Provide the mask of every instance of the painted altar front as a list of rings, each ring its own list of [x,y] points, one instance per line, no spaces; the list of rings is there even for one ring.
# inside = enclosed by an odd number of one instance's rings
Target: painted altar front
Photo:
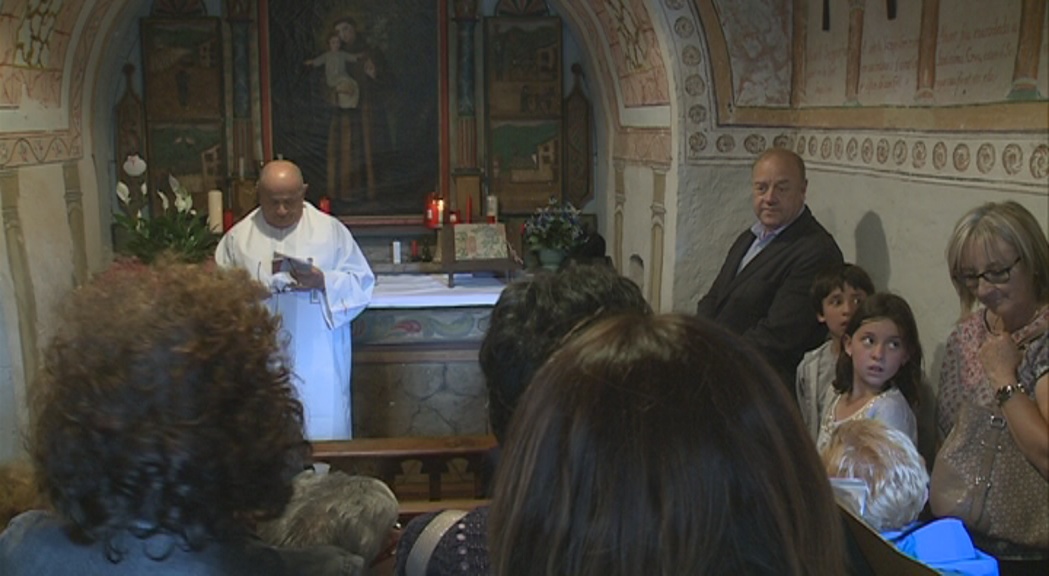
[[[505,280],[486,275],[456,274],[450,288],[448,274],[383,274],[379,272],[371,305],[353,323],[354,344],[352,381],[354,437],[375,437],[475,435],[488,433],[485,386],[478,362],[478,350],[487,328],[491,310],[505,285]]]

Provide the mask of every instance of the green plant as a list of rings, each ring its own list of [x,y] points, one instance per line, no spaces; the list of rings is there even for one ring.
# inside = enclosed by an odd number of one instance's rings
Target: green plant
[[[186,262],[201,262],[212,257],[220,236],[209,229],[206,218],[198,214],[192,207],[192,198],[173,176],[169,176],[169,182],[175,201],[170,204],[164,192],[156,191],[161,200],[160,209],[151,216],[144,215],[142,207],[148,196],[146,185],[142,184],[138,194],[132,194],[126,184],[120,182],[117,186],[117,195],[120,200],[123,212],[115,214],[115,222],[123,232],[124,239],[116,248],[120,254],[133,257],[146,264],[153,263],[161,253],[170,253],[173,257]],[[145,170],[145,164],[138,156],[130,157],[124,167],[129,176],[137,179]]]
[[[560,203],[556,198],[551,197],[546,206],[537,208],[534,214],[524,223],[523,236],[527,244],[532,250],[549,249],[569,252],[580,244],[584,237],[584,231],[580,218],[580,212],[570,203]]]

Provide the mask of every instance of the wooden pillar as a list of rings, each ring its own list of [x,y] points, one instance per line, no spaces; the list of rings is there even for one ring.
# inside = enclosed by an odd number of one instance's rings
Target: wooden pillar
[[[808,19],[808,0],[793,0],[793,32],[791,89],[790,104],[793,109],[804,103],[806,92],[807,31]]]
[[[452,171],[455,191],[450,200],[451,209],[461,211],[463,221],[478,222],[484,212],[483,199],[481,193],[482,174],[478,167],[477,156],[477,135],[475,69],[475,30],[477,19],[477,0],[455,0],[454,5],[454,20],[457,31],[457,66],[456,75],[457,130],[456,134],[457,142],[456,168]],[[466,215],[468,208],[471,213]]]
[[[238,176],[239,167],[241,163],[253,172],[260,163],[261,146],[256,146],[252,113],[251,72],[250,46],[251,38],[251,2],[241,0],[226,2],[228,19],[231,32],[232,61],[231,65],[233,112],[232,125],[232,149],[230,155],[229,172]],[[232,206],[230,190],[227,194],[227,207]]]
[[[623,274],[625,263],[623,251],[624,233],[625,181],[624,177],[625,161],[616,158],[613,162],[614,170],[614,197],[615,201],[614,210],[613,237],[613,259],[616,270]]]
[[[3,222],[9,264],[17,310],[18,328],[23,366],[24,381],[28,390],[33,381],[37,370],[37,319],[35,307],[35,293],[33,288],[28,257],[22,232],[18,205],[19,199],[19,176],[16,170],[0,171],[0,212]]]
[[[917,89],[915,97],[916,102],[924,104],[933,104],[934,96],[936,65],[936,55],[938,43],[940,0],[923,0],[920,28],[918,63],[917,72]]]
[[[1039,53],[1041,45],[1046,14],[1047,0],[1023,0],[1021,10],[1020,27],[1013,75],[1012,86],[1007,98],[1011,100],[1031,100],[1040,98],[1037,88],[1039,65]]]
[[[651,206],[651,240],[648,291],[647,298],[653,310],[659,313],[661,302],[661,292],[664,252],[666,207],[665,208],[666,176],[669,166],[659,165],[653,167],[653,202]]]
[[[74,281],[77,286],[83,285],[87,280],[87,266],[86,239],[81,189],[77,161],[63,163],[63,172],[65,192],[64,198],[66,203],[67,219],[70,230],[73,251]]]
[[[850,11],[849,16],[848,46],[847,53],[846,83],[845,96],[846,104],[858,104],[858,88],[861,69],[863,32],[865,11],[865,0],[849,0]]]

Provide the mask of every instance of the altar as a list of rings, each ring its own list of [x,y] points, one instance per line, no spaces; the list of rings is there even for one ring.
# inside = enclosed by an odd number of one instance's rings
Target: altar
[[[488,275],[456,274],[450,279],[448,274],[383,274],[379,272],[371,304],[353,323],[352,407],[355,437],[448,436],[488,434],[487,394],[478,362],[478,351],[487,327],[491,310],[506,284],[506,280]]]

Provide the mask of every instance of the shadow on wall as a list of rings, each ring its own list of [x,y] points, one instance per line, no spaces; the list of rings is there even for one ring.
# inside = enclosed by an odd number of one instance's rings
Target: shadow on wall
[[[937,404],[938,386],[938,377],[946,352],[946,345],[942,343],[936,347],[934,354],[926,355],[925,378],[920,392],[921,403],[919,407],[918,421],[919,429],[919,451],[926,460],[927,467],[931,471],[937,449],[938,437],[935,416]]]
[[[875,212],[867,212],[860,220],[855,231],[856,258],[855,263],[862,267],[874,281],[876,287],[883,289],[888,286],[891,273],[888,247],[885,232],[880,217]]]

